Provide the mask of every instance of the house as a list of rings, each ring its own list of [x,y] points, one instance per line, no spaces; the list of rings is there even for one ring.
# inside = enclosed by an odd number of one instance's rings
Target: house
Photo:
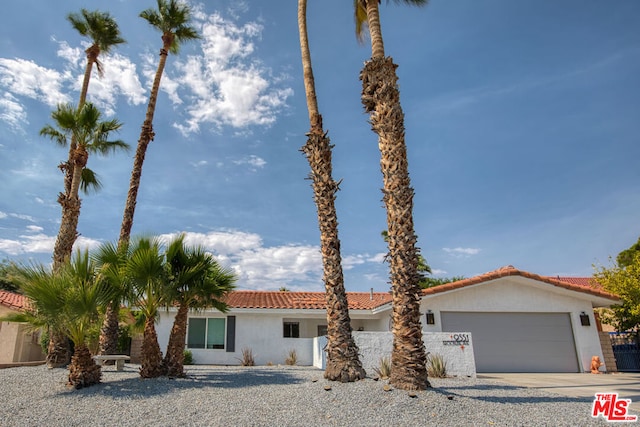
[[[423,290],[421,300],[422,328],[424,333],[471,332],[477,372],[589,372],[592,355],[599,356],[608,367],[614,365],[613,359],[605,357],[611,344],[601,339],[592,309],[598,307],[607,307],[620,301],[616,296],[588,285],[588,279],[575,280],[540,276],[508,266],[475,277]],[[299,365],[311,365],[314,360],[314,338],[326,334],[326,318],[324,292],[235,291],[225,300],[231,309],[225,314],[212,310],[189,314],[187,344],[197,364],[239,364],[244,348],[252,349],[257,364],[283,363],[289,352],[295,349]],[[362,293],[348,292],[351,323],[354,331],[389,332],[391,317],[391,294],[378,292]],[[166,347],[176,310],[161,313],[157,329],[161,349]]]
[[[2,321],[0,324],[0,365],[8,365],[21,364],[27,362],[43,361],[45,358],[39,343],[40,333],[31,331],[25,324]],[[27,299],[22,295],[7,291],[0,290],[0,317],[1,317],[24,310],[27,306]]]

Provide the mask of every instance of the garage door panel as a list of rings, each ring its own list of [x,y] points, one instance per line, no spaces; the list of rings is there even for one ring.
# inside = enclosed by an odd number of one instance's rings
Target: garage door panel
[[[443,331],[456,332],[470,331],[472,335],[477,372],[579,372],[569,313],[484,313],[462,312],[441,312]]]

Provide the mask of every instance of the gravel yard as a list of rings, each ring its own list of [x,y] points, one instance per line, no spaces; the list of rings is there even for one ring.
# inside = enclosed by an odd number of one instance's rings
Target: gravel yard
[[[188,377],[183,379],[139,379],[137,365],[126,365],[124,371],[117,372],[113,366],[103,367],[102,384],[81,390],[72,390],[65,387],[67,373],[66,369],[48,369],[44,366],[11,368],[0,370],[0,425],[4,427],[15,426],[307,426],[415,426],[419,425],[450,426],[578,426],[607,424],[604,420],[590,418],[592,400],[551,394],[532,389],[516,387],[491,381],[465,378],[431,379],[434,388],[411,397],[408,392],[397,390],[383,391],[385,381],[368,378],[356,383],[342,384],[324,380],[322,371],[309,367],[270,366],[248,367],[187,366]],[[326,385],[332,386],[328,392],[324,389]]]

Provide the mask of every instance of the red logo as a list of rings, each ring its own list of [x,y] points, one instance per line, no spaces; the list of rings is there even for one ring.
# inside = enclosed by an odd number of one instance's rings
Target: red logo
[[[592,408],[592,417],[596,418],[601,414],[607,421],[614,422],[633,422],[637,421],[637,415],[627,415],[628,407],[631,402],[631,399],[618,399],[618,393],[596,393]]]

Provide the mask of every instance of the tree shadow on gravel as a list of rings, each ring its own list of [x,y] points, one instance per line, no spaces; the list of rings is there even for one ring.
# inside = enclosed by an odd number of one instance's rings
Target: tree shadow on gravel
[[[509,385],[495,384],[487,385],[489,384],[463,385],[449,386],[445,385],[429,389],[444,396],[451,400],[462,399],[476,400],[494,403],[513,404],[563,403],[590,403],[593,399],[581,397],[572,397],[555,394],[548,394],[538,391],[538,396],[532,394],[532,389]]]
[[[118,399],[140,398],[166,395],[170,393],[197,389],[214,388],[234,389],[272,385],[289,385],[298,384],[311,381],[295,375],[295,371],[268,369],[255,369],[226,371],[222,369],[213,369],[211,370],[203,370],[187,371],[186,378],[174,378],[162,377],[150,379],[143,379],[138,376],[132,377],[132,371],[115,372],[109,371],[103,372],[102,383],[88,388],[77,390],[67,390],[61,394],[69,397],[94,396],[103,396]],[[114,379],[114,376],[120,376],[122,379]]]

